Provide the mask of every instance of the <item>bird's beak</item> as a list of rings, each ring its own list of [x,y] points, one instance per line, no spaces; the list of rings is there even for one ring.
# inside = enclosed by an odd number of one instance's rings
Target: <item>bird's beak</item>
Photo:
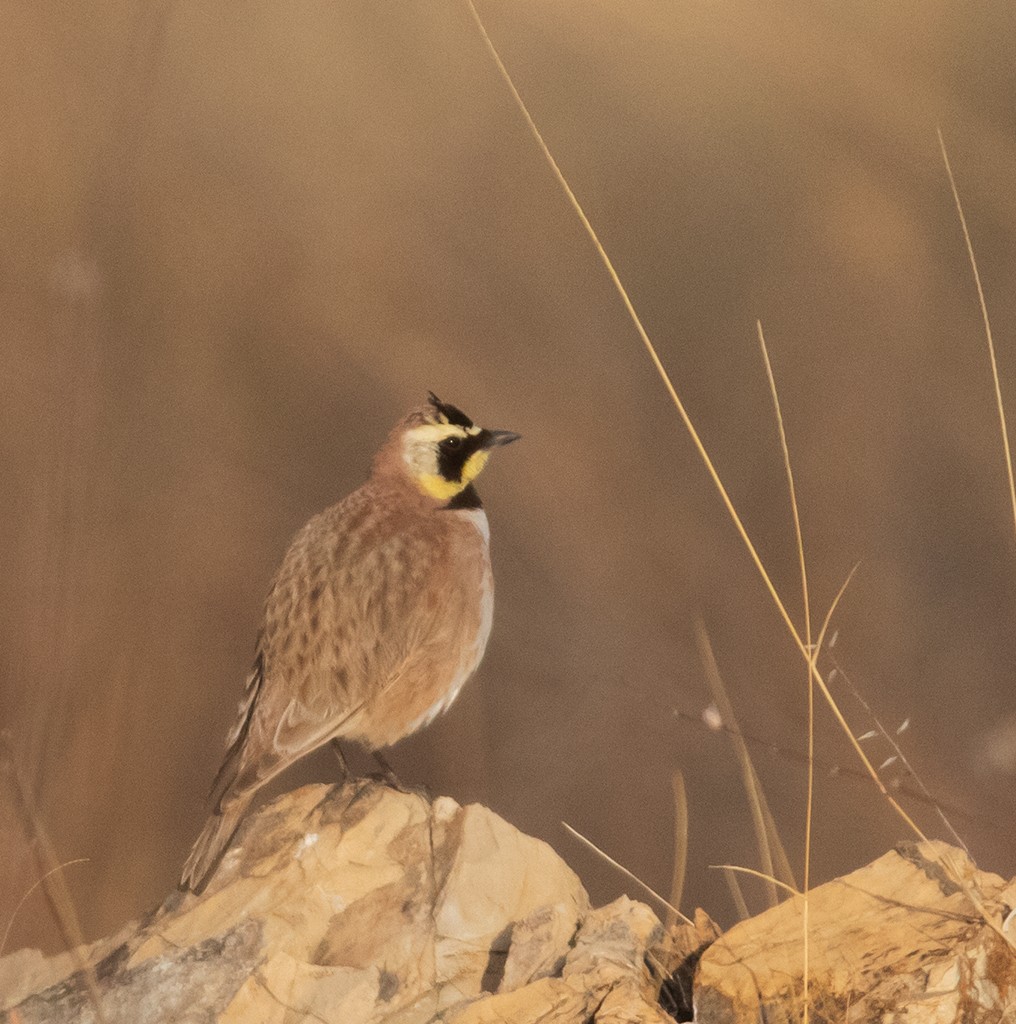
[[[510,431],[498,430],[492,430],[482,429],[480,435],[482,449],[486,450],[495,447],[507,445],[521,438],[521,435]]]

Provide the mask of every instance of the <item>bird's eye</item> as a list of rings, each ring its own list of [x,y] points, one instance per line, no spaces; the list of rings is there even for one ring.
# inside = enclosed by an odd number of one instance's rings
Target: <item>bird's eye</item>
[[[462,442],[462,438],[458,436],[452,436],[444,439],[439,443],[442,450],[450,452],[455,451],[460,448]]]

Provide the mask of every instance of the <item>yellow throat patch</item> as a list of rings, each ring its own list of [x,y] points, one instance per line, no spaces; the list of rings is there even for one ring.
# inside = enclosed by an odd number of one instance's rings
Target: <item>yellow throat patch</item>
[[[422,491],[432,497],[441,500],[450,500],[472,483],[485,467],[489,457],[489,451],[481,449],[469,456],[463,467],[460,481],[451,481],[436,473],[419,473],[416,478]]]

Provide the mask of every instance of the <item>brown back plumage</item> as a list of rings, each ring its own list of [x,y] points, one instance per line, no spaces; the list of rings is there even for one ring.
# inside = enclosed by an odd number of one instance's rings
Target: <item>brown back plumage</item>
[[[393,744],[447,708],[482,657],[491,625],[493,597],[486,518],[471,486],[490,448],[514,440],[517,435],[476,429],[462,413],[433,399],[430,406],[411,413],[396,426],[375,458],[369,481],[336,505],[313,517],[294,538],[271,584],[255,661],[223,764],[212,787],[212,812],[185,865],[181,885],[198,892],[207,882],[257,790],[292,763],[333,738],[353,739],[372,750]]]

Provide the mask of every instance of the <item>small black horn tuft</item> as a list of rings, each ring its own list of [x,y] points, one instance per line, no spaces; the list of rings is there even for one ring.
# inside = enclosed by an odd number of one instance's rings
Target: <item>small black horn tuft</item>
[[[458,408],[450,404],[441,402],[432,391],[428,393],[428,400],[438,413],[442,415],[448,423],[463,427],[468,429],[474,425],[472,420]]]

